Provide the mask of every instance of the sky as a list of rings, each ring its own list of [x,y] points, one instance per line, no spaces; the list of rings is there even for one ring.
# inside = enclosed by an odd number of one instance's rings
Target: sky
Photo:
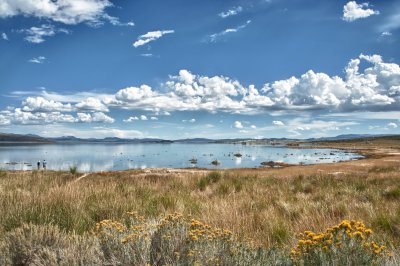
[[[37,134],[45,137],[74,136],[86,138],[103,137],[176,139],[185,138],[313,138],[350,134],[400,134],[400,2],[395,0],[364,1],[258,0],[206,0],[200,1],[166,0],[0,0],[0,132],[9,133]]]

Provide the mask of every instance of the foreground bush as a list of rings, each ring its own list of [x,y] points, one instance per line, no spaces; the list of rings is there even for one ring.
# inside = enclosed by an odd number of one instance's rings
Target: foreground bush
[[[26,225],[5,234],[1,239],[0,246],[0,265],[81,265],[100,265],[104,261],[102,252],[97,239],[87,235],[81,236],[67,234],[61,231],[57,227],[49,225],[45,226],[39,225]]]
[[[298,241],[298,245],[291,251],[292,259],[295,264],[302,265],[323,265],[329,263],[329,265],[383,265],[388,258],[394,255],[387,250],[385,246],[379,245],[372,240],[373,231],[365,227],[363,223],[359,221],[352,221],[344,220],[343,222],[328,229],[324,232],[317,234],[311,231],[307,231],[299,235],[303,238]]]
[[[270,264],[277,265],[290,265],[290,258],[279,250],[255,248],[237,242],[230,231],[212,227],[197,220],[186,218],[179,214],[169,215],[159,220],[147,221],[131,212],[131,217],[123,223],[107,220],[98,223],[96,227],[96,234],[100,241],[107,263],[115,265],[266,265]]]
[[[372,230],[365,227],[362,222],[352,221],[345,221],[318,234],[308,231],[300,234],[301,238],[296,246],[290,252],[285,248],[278,248],[268,249],[238,242],[230,231],[213,227],[202,222],[176,213],[152,220],[147,220],[135,213],[128,213],[127,217],[120,221],[104,220],[98,223],[94,229],[92,235],[78,236],[74,234],[68,234],[53,226],[26,225],[5,234],[0,241],[0,265],[141,265],[145,266],[172,265],[292,265],[396,265],[395,261],[391,258],[392,254],[385,247],[374,242]]]

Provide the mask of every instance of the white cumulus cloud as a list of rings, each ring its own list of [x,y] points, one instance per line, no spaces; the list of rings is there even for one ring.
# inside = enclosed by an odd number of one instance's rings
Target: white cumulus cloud
[[[184,69],[180,71],[177,76],[171,76],[162,84],[160,88],[154,89],[147,85],[123,88],[114,93],[106,94],[90,92],[81,92],[69,95],[65,95],[43,91],[38,96],[26,98],[22,103],[21,110],[25,112],[79,112],[83,113],[92,112],[107,112],[111,109],[121,109],[152,113],[154,117],[161,115],[168,115],[172,112],[181,111],[205,111],[213,113],[224,112],[235,114],[280,114],[299,111],[308,112],[318,111],[321,117],[346,117],[345,113],[356,117],[367,113],[374,116],[395,117],[400,109],[400,66],[395,63],[387,63],[378,55],[362,55],[350,60],[345,69],[343,76],[332,76],[310,70],[298,77],[293,76],[283,80],[277,80],[266,84],[261,88],[251,85],[245,86],[237,80],[222,76],[206,76],[198,75]],[[16,96],[31,95],[26,93],[22,94],[16,92]],[[8,119],[1,117],[2,125]],[[302,125],[296,125],[293,129],[298,126],[307,129]]]
[[[41,19],[45,19],[70,25],[77,24],[82,22],[97,26],[103,24],[103,21],[109,21],[112,25],[121,26],[134,26],[133,22],[123,23],[119,22],[118,18],[113,17],[108,15],[105,11],[106,8],[113,6],[111,2],[107,0],[0,0],[0,17],[3,18],[11,17],[19,15],[36,17]]]
[[[101,112],[97,112],[93,113],[77,113],[77,122],[92,123],[92,122],[107,123],[114,123],[115,120],[112,118]]]
[[[351,22],[357,20],[357,19],[366,18],[372,15],[378,15],[380,11],[376,11],[370,8],[368,3],[363,3],[359,4],[355,1],[349,1],[343,8],[343,15],[342,19],[346,21]]]
[[[22,104],[22,110],[28,112],[69,112],[73,110],[72,105],[69,103],[63,104],[65,103],[57,102],[52,100],[48,100],[42,97],[28,97]]]
[[[127,118],[129,119],[124,119],[123,122],[131,122],[139,120],[139,118],[135,116],[131,117]]]
[[[239,121],[235,121],[233,125],[235,127],[233,128],[242,129],[243,127],[243,126],[241,122]]]
[[[107,106],[100,100],[96,98],[92,97],[88,97],[87,99],[76,104],[75,107],[81,110],[94,111],[104,112],[108,112],[109,110]]]

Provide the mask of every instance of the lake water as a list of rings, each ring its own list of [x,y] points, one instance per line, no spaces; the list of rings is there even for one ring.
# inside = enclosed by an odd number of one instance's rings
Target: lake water
[[[47,169],[58,170],[67,170],[72,166],[77,166],[79,171],[86,172],[108,170],[121,170],[142,168],[181,168],[194,167],[223,169],[228,168],[254,168],[261,167],[260,163],[267,161],[283,162],[293,164],[301,164],[330,163],[339,161],[354,160],[363,157],[357,154],[333,149],[304,149],[259,145],[219,144],[174,144],[80,144],[74,145],[64,144],[0,146],[0,169],[27,170],[36,169],[37,160],[47,160]],[[219,160],[220,166],[214,166],[210,163],[214,160]],[[190,159],[197,158],[197,164],[191,164]],[[243,154],[241,158],[234,157],[235,153]]]

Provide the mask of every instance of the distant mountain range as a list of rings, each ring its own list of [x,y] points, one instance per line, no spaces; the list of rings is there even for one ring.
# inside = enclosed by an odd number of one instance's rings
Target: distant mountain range
[[[67,143],[71,144],[88,143],[112,143],[116,144],[129,143],[192,143],[196,144],[207,143],[232,143],[255,142],[269,142],[274,143],[296,141],[324,141],[347,140],[369,138],[383,137],[394,136],[392,135],[352,134],[340,135],[334,137],[315,138],[303,139],[275,138],[255,139],[244,138],[226,139],[191,138],[187,139],[169,140],[154,138],[144,138],[140,139],[136,138],[132,139],[113,137],[109,137],[101,139],[93,138],[84,139],[71,136],[65,136],[53,138],[47,138],[31,134],[16,134],[0,133],[0,144],[20,144],[61,143],[59,144]]]

